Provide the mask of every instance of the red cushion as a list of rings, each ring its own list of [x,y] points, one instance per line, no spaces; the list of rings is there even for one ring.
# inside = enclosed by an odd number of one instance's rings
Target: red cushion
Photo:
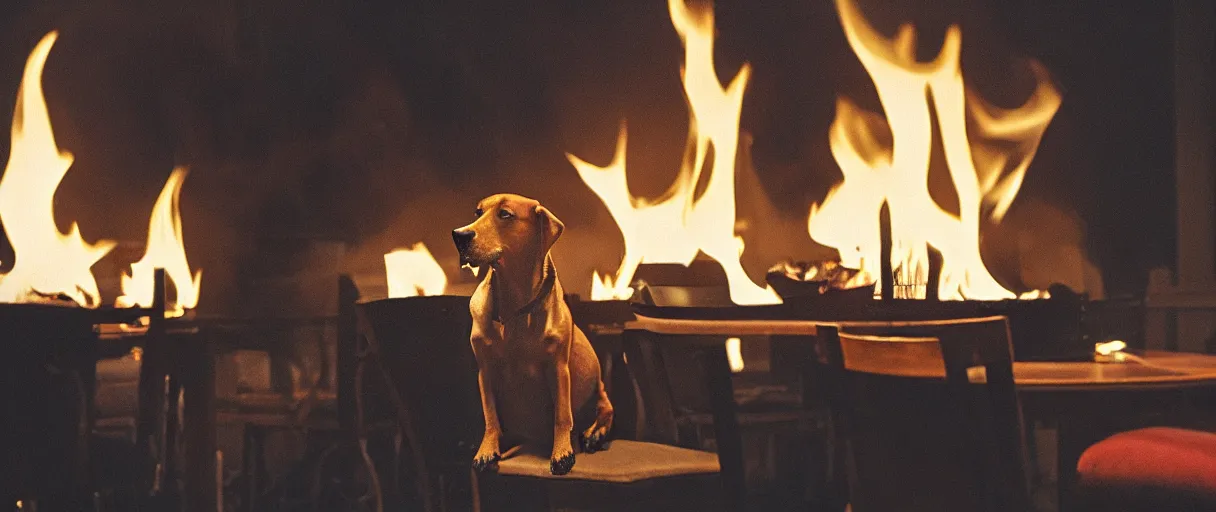
[[[1216,433],[1161,427],[1153,427],[1116,434],[1088,448],[1079,459],[1077,470],[1082,483],[1090,486],[1147,487],[1216,494]]]

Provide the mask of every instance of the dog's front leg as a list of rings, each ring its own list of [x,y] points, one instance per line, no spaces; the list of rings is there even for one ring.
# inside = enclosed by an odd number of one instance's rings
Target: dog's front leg
[[[501,457],[499,446],[501,428],[496,409],[495,392],[495,378],[494,369],[483,352],[488,341],[482,337],[473,336],[471,341],[478,366],[478,380],[484,419],[485,427],[482,441],[473,461],[473,467],[479,471],[483,471],[494,466]]]
[[[562,475],[568,473],[575,465],[575,456],[571,439],[573,424],[573,416],[571,402],[571,381],[569,364],[570,342],[559,337],[545,340],[554,355],[553,371],[549,372],[551,395],[553,402],[555,415],[552,452],[550,462],[552,475]]]

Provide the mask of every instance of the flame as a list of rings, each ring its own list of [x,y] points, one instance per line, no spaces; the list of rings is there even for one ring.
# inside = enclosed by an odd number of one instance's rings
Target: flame
[[[27,60],[13,116],[10,157],[0,182],[0,217],[14,251],[13,267],[9,273],[0,276],[0,302],[38,301],[43,296],[63,294],[85,307],[100,306],[100,295],[91,267],[114,247],[114,242],[105,240],[90,245],[82,239],[77,224],[73,222],[67,234],[61,233],[55,223],[53,208],[55,191],[73,162],[72,154],[60,150],[56,144],[42,89],[41,79],[44,66],[58,32],[50,32],[39,42]]]
[[[740,373],[745,367],[745,363],[741,353],[741,339],[736,337],[727,338],[725,345],[729,368],[732,373]]]
[[[674,263],[690,265],[700,251],[723,266],[728,279],[732,301],[740,305],[777,303],[781,301],[771,287],[762,288],[749,279],[739,261],[745,244],[735,233],[735,163],[739,140],[739,120],[744,92],[750,73],[750,66],[745,63],[724,90],[716,75],[713,59],[714,19],[711,9],[693,11],[680,0],[669,0],[668,5],[672,22],[685,47],[685,64],[682,70],[684,91],[690,107],[689,149],[675,182],[659,199],[652,201],[635,197],[629,192],[625,165],[626,129],[622,126],[613,160],[607,167],[599,167],[567,154],[582,179],[605,204],[621,232],[625,242],[625,254],[614,276],[593,274],[591,298],[595,300],[626,299],[634,293],[629,285],[640,263]],[[711,144],[714,152],[707,184],[698,198],[696,192]]]
[[[435,295],[443,294],[447,285],[447,277],[424,243],[420,242],[409,248],[400,248],[384,255],[389,298]]]
[[[1097,343],[1095,345],[1095,353],[1099,355],[1108,356],[1117,352],[1121,352],[1127,348],[1127,344],[1121,340],[1112,340],[1112,341]]]
[[[1043,65],[1031,63],[1039,85],[1022,107],[1008,110],[993,106],[965,87],[959,64],[962,32],[956,24],[948,29],[938,57],[930,62],[916,62],[914,28],[903,24],[894,39],[888,40],[870,26],[851,0],[835,1],[848,42],[874,82],[886,119],[862,110],[845,97],[838,98],[836,119],[830,129],[830,147],[845,179],[830,190],[822,205],[813,205],[807,226],[813,240],[839,250],[842,264],[877,274],[880,251],[879,210],[885,201],[891,209],[892,263],[896,283],[921,284],[910,298],[923,298],[928,271],[928,244],[941,253],[943,261],[937,292],[941,300],[1015,298],[1015,294],[999,284],[984,265],[980,252],[980,225],[984,211],[992,222],[1000,222],[1013,201],[1046,128],[1062,102]],[[959,215],[946,211],[930,197],[927,183],[933,138],[931,109],[935,111],[949,172],[958,197]],[[973,124],[973,135],[1002,143],[999,151],[971,144],[966,124],[968,114]],[[1045,292],[1033,291],[1023,298],[1043,296]],[[890,142],[882,138],[889,127]]]
[[[131,266],[131,275],[124,273],[121,279],[122,295],[115,300],[118,307],[129,307],[133,306],[148,307],[153,301],[155,268],[165,268],[167,280],[172,282],[176,295],[175,300],[167,305],[166,317],[178,317],[197,306],[201,280],[201,270],[191,274],[184,247],[180,216],[179,197],[187,171],[183,166],[174,169],[156,201],[150,220],[147,246],[144,256]]]

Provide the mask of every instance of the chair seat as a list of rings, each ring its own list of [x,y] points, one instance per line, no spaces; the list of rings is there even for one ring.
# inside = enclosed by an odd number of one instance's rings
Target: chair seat
[[[565,479],[617,483],[632,483],[650,479],[690,475],[717,474],[720,470],[717,454],[660,444],[625,440],[615,440],[604,450],[594,453],[580,453],[571,472],[565,475],[551,475],[548,454],[539,454],[523,451],[499,461],[497,474],[507,476],[520,476],[550,479]]]
[[[1216,496],[1216,434],[1212,433],[1174,428],[1154,427],[1119,433],[1093,445],[1082,454],[1077,469],[1082,484],[1092,487],[1161,489]]]

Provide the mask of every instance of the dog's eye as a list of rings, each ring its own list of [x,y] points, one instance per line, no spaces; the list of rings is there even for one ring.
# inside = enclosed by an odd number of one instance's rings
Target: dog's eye
[[[480,218],[483,214],[484,213],[482,209],[479,208],[475,210],[475,216],[478,218]]]
[[[498,211],[498,218],[503,219],[509,219],[513,217],[514,215],[509,211],[504,209]]]

